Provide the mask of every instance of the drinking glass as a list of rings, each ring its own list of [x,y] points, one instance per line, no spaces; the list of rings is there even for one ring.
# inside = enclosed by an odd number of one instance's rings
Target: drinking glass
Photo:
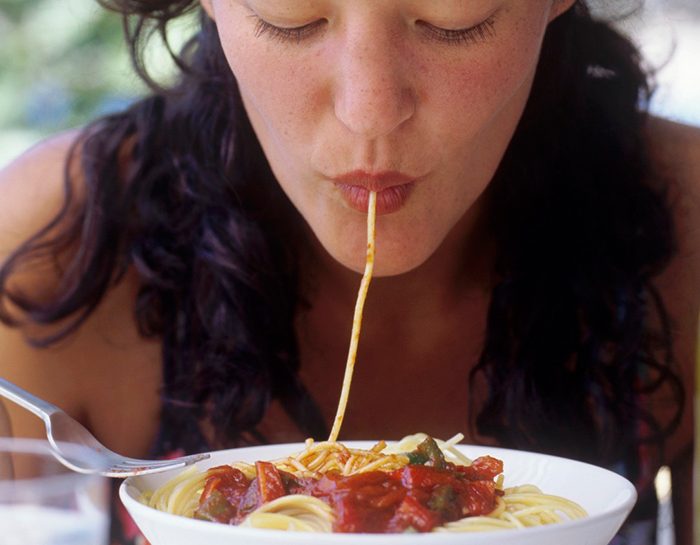
[[[96,475],[87,475],[73,472],[62,465],[54,458],[46,441],[31,439],[0,437],[0,545],[108,545],[108,500],[106,479]],[[77,457],[90,457],[90,452],[77,445],[66,445]]]

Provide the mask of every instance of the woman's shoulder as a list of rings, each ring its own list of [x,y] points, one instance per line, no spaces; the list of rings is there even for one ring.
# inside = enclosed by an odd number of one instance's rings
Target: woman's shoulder
[[[649,141],[654,170],[666,191],[669,206],[673,217],[676,240],[676,252],[669,268],[662,276],[663,285],[672,284],[666,289],[671,295],[683,301],[688,313],[692,311],[692,327],[696,329],[700,310],[700,128],[659,118],[651,118],[649,134]]]
[[[676,251],[670,265],[658,278],[657,285],[668,311],[673,341],[674,359],[678,362],[682,380],[686,390],[685,412],[678,431],[672,436],[668,446],[669,459],[687,459],[692,444],[693,430],[693,393],[695,381],[695,365],[698,347],[698,319],[700,315],[700,128],[653,117],[650,124],[649,140],[655,169],[667,189],[668,201],[673,218],[676,238]]]
[[[679,255],[688,257],[692,254],[700,257],[700,127],[684,124],[661,118],[652,117],[649,126],[648,137],[654,169],[666,189],[675,224]],[[697,279],[700,288],[700,275]]]
[[[674,185],[673,189],[677,190],[676,196],[682,197],[700,202],[700,127],[689,125],[658,117],[651,117],[649,122],[648,139],[652,157],[657,171],[665,178],[672,181]]]
[[[42,338],[55,332],[55,324],[40,325],[24,320],[25,316],[9,303],[3,287],[14,293],[20,292],[32,298],[45,293],[51,294],[60,281],[60,268],[29,259],[20,270],[11,274],[0,286],[0,309],[8,312],[24,324],[16,328],[0,322],[0,344],[3,350],[0,375],[57,404],[87,425],[110,447],[138,456],[145,454],[153,438],[159,406],[157,393],[161,371],[159,342],[141,338],[133,316],[134,300],[139,279],[129,270],[119,283],[112,286],[80,328],[69,337],[44,349],[36,348],[27,342],[27,338]],[[45,140],[24,153],[0,171],[0,267],[7,262],[8,257],[28,239],[56,218],[64,205],[66,180],[70,179],[77,204],[75,211],[67,214],[66,219],[79,212],[84,183],[80,168],[80,131],[70,131]],[[42,422],[26,411],[7,405],[15,433],[42,436]]]
[[[71,130],[51,137],[33,146],[0,170],[0,192],[3,196],[0,200],[0,265],[17,246],[48,223],[59,211],[64,201],[66,173],[69,155],[80,134],[80,130]],[[75,181],[79,178],[77,158],[69,166]]]
[[[27,182],[32,183],[41,180],[49,181],[57,179],[62,180],[65,166],[70,150],[77,142],[82,133],[82,129],[71,129],[45,138],[32,146],[5,165],[0,171],[0,184],[4,191],[8,188],[12,189],[19,185],[23,185]]]

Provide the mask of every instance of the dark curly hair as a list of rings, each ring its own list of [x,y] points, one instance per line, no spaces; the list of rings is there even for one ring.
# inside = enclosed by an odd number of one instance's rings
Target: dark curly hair
[[[71,154],[81,159],[86,195],[74,196],[66,167],[66,205],[52,223],[17,249],[0,270],[1,319],[12,324],[6,301],[22,309],[30,321],[59,327],[52,336],[31,341],[46,346],[74,332],[131,266],[141,279],[134,312],[142,335],[162,338],[164,368],[163,409],[182,416],[183,430],[210,422],[223,446],[237,443],[244,433],[254,433],[271,400],[278,399],[306,434],[322,438],[327,427],[298,377],[299,361],[292,319],[304,300],[297,268],[306,244],[301,218],[277,185],[242,107],[236,84],[221,50],[214,22],[200,12],[201,28],[178,54],[171,52],[181,70],[177,83],[165,89],[150,78],[142,58],[144,44],[153,33],[167,39],[168,22],[199,7],[197,0],[101,0],[102,4],[121,13],[136,69],[154,91],[124,112],[97,120],[86,128]],[[635,48],[607,24],[592,17],[583,0],[548,26],[532,94],[516,133],[487,192],[492,228],[499,247],[484,350],[469,378],[472,386],[484,380],[489,390],[485,404],[470,411],[477,430],[507,446],[557,453],[608,464],[627,458],[643,441],[658,444],[677,426],[683,404],[683,388],[673,366],[668,317],[651,279],[667,265],[674,251],[673,224],[664,192],[656,188],[643,135],[650,89]],[[8,280],[17,268],[41,258],[57,262],[68,248],[77,248],[64,270],[64,281],[54,300],[41,300],[9,288]],[[672,422],[659,422],[642,407],[649,395],[671,389],[678,409]],[[129,163],[118,167],[126,149]]]

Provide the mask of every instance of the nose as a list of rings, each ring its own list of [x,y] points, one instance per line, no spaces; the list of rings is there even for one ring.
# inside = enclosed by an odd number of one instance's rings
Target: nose
[[[348,37],[335,70],[336,75],[334,99],[335,116],[352,133],[373,140],[391,133],[412,117],[416,109],[416,94],[410,82],[407,67],[396,45],[387,33],[379,34],[365,30]]]

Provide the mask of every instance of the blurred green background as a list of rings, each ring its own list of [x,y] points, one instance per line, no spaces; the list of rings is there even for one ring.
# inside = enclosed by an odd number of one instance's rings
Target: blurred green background
[[[104,9],[94,0],[0,0],[0,166],[42,138],[65,129],[81,125],[99,115],[120,110],[145,92],[145,87],[134,74],[123,38],[120,16]],[[156,68],[155,73],[161,79],[172,75],[173,69],[163,46],[155,40],[149,55],[149,65]],[[192,30],[192,18],[173,28],[172,42],[177,46]]]
[[[44,136],[78,125],[99,114],[120,109],[145,90],[133,74],[122,36],[121,23],[118,16],[103,9],[91,0],[0,0],[0,164]]]

